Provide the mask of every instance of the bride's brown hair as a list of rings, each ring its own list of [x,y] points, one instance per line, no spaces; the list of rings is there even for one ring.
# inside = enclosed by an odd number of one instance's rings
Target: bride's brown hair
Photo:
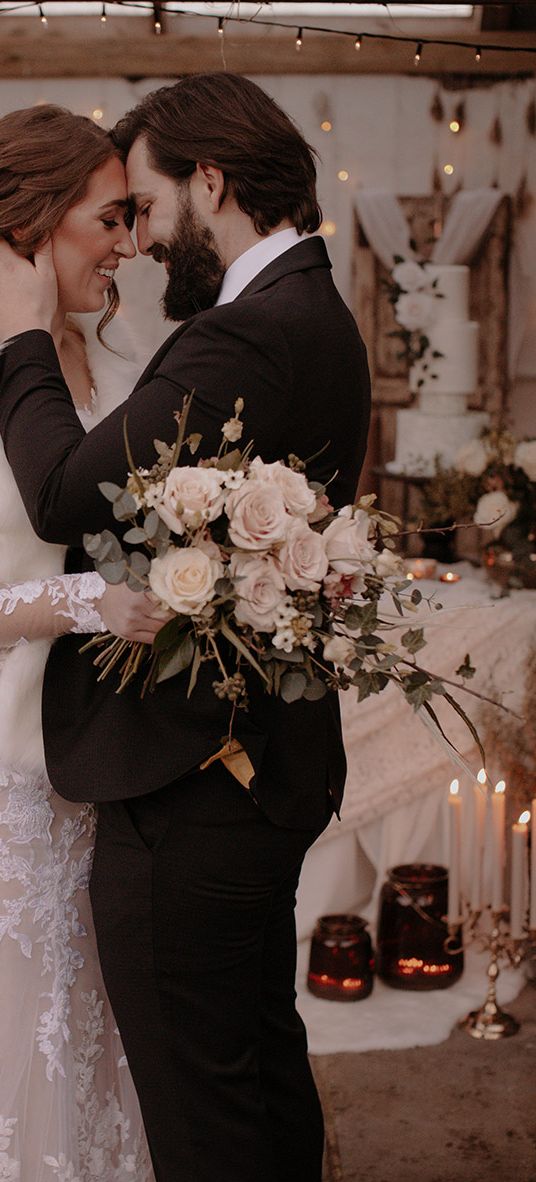
[[[83,199],[91,174],[119,152],[108,134],[90,119],[52,104],[41,104],[34,107],[11,112],[0,119],[0,234],[23,256],[32,257],[37,247],[49,238],[70,208]],[[108,293],[108,303],[97,329],[98,337],[113,317],[119,305],[119,293],[113,282]]]

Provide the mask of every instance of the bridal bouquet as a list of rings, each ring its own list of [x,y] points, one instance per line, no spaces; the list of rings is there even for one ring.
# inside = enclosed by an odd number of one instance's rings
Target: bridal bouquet
[[[319,699],[330,690],[355,688],[359,702],[393,684],[415,710],[422,708],[438,728],[439,724],[432,702],[439,695],[462,717],[478,743],[474,727],[446,686],[461,687],[474,672],[468,655],[458,670],[456,683],[437,677],[416,660],[426,642],[422,626],[409,626],[406,617],[416,613],[423,596],[404,576],[400,559],[394,553],[398,521],[375,507],[373,495],[334,512],[325,486],[307,481],[306,465],[294,455],[271,464],[252,454],[253,444],[241,449],[243,399],[236,400],[234,416],[223,424],[221,449],[212,459],[176,466],[185,447],[194,457],[202,437],[186,434],[190,395],[177,417],[179,434],[173,447],[155,440],[157,459],[151,471],[136,467],[129,447],[125,420],[125,442],[130,471],[124,488],[104,482],[99,489],[113,505],[114,518],[127,525],[122,544],[111,531],[85,536],[84,545],[104,580],[113,583],[125,581],[134,589],[149,588],[174,615],[156,636],[153,647],[108,636],[96,636],[88,645],[102,647],[95,661],[102,679],[115,668],[119,674],[119,692],[140,673],[142,694],[183,671],[189,671],[188,695],[193,693],[201,664],[209,661],[214,670],[213,692],[236,708],[248,708],[246,673],[261,679],[266,690],[288,701]],[[431,613],[442,608],[433,596],[423,605]]]

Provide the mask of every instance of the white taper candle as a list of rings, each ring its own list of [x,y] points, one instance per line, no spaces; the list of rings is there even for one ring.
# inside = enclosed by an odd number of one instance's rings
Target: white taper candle
[[[473,853],[470,894],[470,907],[473,912],[481,911],[482,905],[482,879],[486,810],[486,788],[487,776],[484,768],[479,770],[477,777],[477,782],[473,784],[473,831],[472,835]]]
[[[462,802],[459,792],[459,783],[456,778],[450,785],[448,805],[449,811],[449,870],[448,893],[448,924],[459,924],[461,911],[460,902],[461,848],[461,826]]]
[[[512,826],[511,890],[510,899],[510,935],[512,939],[522,939],[524,934],[524,923],[526,911],[527,895],[527,853],[528,823],[531,813],[527,810],[520,815],[518,822]]]
[[[496,785],[491,799],[492,813],[491,837],[492,845],[492,892],[491,905],[493,911],[499,912],[504,905],[504,871],[505,849],[505,781],[499,781]]]

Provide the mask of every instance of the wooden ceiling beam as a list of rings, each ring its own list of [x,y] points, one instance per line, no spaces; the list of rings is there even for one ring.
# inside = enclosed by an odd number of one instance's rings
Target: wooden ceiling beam
[[[153,19],[109,19],[103,28],[92,18],[58,18],[50,21],[46,30],[36,19],[0,17],[0,78],[48,77],[172,77],[179,74],[226,69],[239,73],[277,75],[398,73],[425,74],[515,74],[536,71],[536,55],[523,50],[535,42],[529,33],[490,30],[482,40],[517,47],[518,53],[484,52],[480,66],[475,66],[473,50],[452,46],[424,45],[421,64],[417,69],[413,63],[413,44],[364,39],[360,52],[356,53],[352,38],[310,32],[305,34],[301,54],[295,51],[295,30],[256,29],[255,33],[227,25],[224,39],[207,29],[196,33],[185,27],[183,32],[167,32],[155,37]]]

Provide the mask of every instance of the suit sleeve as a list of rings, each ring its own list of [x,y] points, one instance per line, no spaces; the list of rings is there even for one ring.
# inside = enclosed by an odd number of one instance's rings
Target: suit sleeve
[[[287,345],[279,331],[240,313],[230,316],[227,305],[195,318],[162,358],[151,377],[145,376],[127,401],[86,435],[81,426],[59,366],[52,338],[43,331],[25,332],[6,344],[0,360],[0,434],[33,528],[43,540],[75,546],[80,545],[83,533],[119,527],[97,485],[104,480],[125,485],[128,470],[123,433],[125,416],[135,465],[150,469],[155,461],[154,438],[172,442],[176,436],[175,412],[181,409],[185,394],[195,391],[187,432],[199,432],[203,438],[198,456],[213,457],[220,447],[222,423],[233,414],[235,398],[244,397],[245,443],[253,437],[257,451],[267,455],[277,454],[278,442],[283,433],[291,373]],[[188,463],[191,455],[185,448],[180,462]]]

